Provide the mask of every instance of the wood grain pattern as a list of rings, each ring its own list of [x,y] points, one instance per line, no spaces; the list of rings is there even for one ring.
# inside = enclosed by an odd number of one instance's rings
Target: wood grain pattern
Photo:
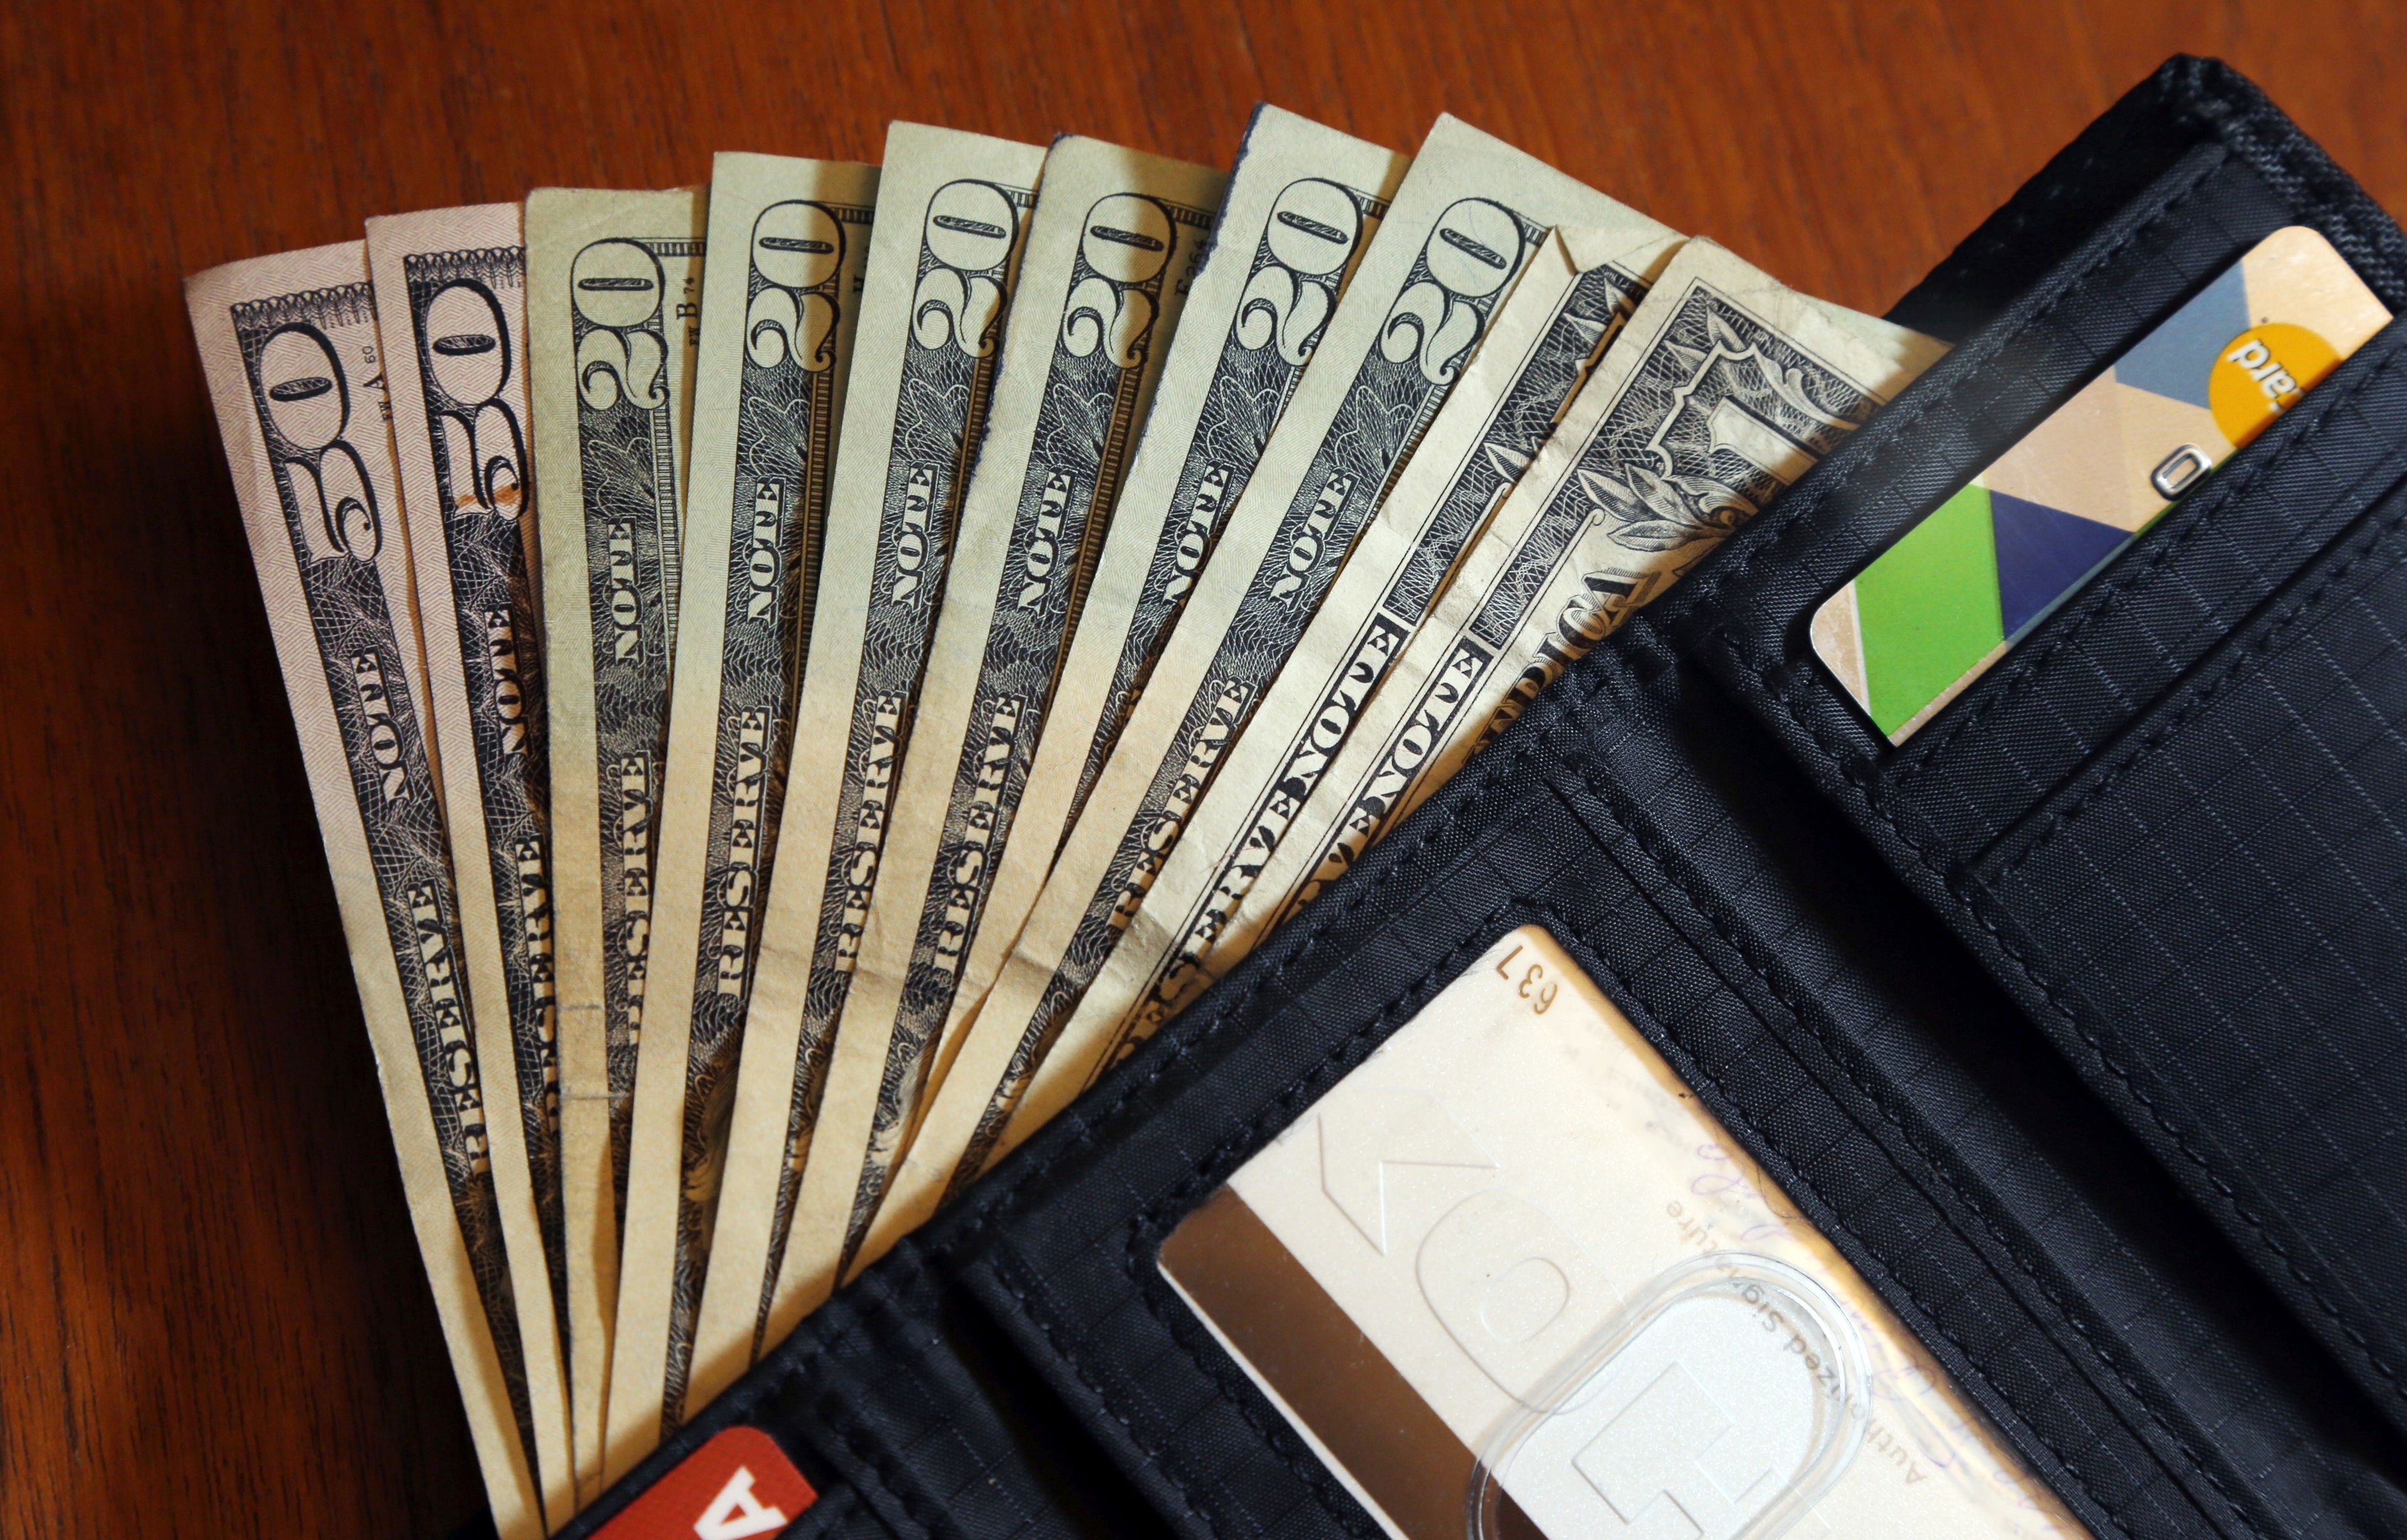
[[[2221,53],[2257,78],[2391,207],[2407,207],[2407,138],[2397,104],[2407,14],[2394,0],[1987,6],[1794,0],[1694,6],[1235,0],[776,6],[355,0],[339,7],[1,4],[0,462],[14,487],[0,525],[0,1533],[20,1536],[149,1533],[441,1535],[474,1513],[478,1485],[406,1220],[295,749],[178,292],[182,274],[236,257],[356,236],[365,215],[518,195],[535,184],[665,185],[703,178],[717,147],[873,159],[892,116],[1033,139],[1073,129],[1188,158],[1224,161],[1257,98],[1405,149],[1449,108],[1685,230],[1709,233],[1790,282],[1853,306],[1881,309],[2092,115],[2173,50]]]

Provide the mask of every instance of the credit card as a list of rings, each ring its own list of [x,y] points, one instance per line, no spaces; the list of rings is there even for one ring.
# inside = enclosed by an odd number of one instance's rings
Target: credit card
[[[1334,1476],[1397,1540],[1560,1540],[1622,1534],[1733,1540],[1783,1533],[1889,1540],[2085,1533],[1859,1276],[1701,1105],[1678,1075],[1540,927],[1506,934],[1177,1226],[1161,1249],[1160,1270]]]
[[[1991,666],[2228,456],[2245,445],[2392,318],[2321,234],[2294,225],[2272,233],[1859,572],[1816,610],[1810,629],[1816,654],[1892,744],[1901,744]]]

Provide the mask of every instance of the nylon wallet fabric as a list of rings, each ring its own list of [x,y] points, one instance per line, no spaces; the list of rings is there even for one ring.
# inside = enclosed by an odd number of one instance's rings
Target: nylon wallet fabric
[[[1379,1525],[1161,1272],[1164,1237],[1502,936],[1542,926],[1856,1271],[2064,1508],[2097,1536],[2407,1534],[2407,331],[2388,325],[1905,742],[1893,749],[1813,656],[1811,614],[1871,559],[2267,234],[2298,223],[2322,234],[2391,311],[2407,308],[2407,247],[2394,224],[2249,84],[2217,63],[2174,59],[2094,124],[1894,309],[1892,319],[1955,342],[1955,350],[1669,593],[1588,656],[1344,878],[963,1199],[833,1299],[567,1533],[590,1536],[659,1488],[699,1492],[738,1447],[775,1450],[795,1536],[1362,1535]]]

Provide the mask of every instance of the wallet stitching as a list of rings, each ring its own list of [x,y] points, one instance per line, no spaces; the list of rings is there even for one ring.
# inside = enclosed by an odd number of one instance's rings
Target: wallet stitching
[[[853,1301],[832,1301],[810,1318],[819,1329],[806,1339],[798,1332],[785,1350],[790,1356],[776,1374],[749,1387],[729,1390],[718,1403],[727,1408],[729,1424],[752,1420],[749,1414],[802,1379],[829,1352],[841,1316],[849,1315],[865,1331],[875,1331],[880,1319],[896,1314],[898,1288],[880,1279],[876,1295],[864,1305]],[[870,1466],[880,1486],[925,1533],[947,1533],[944,1526],[931,1519],[914,1484],[898,1487],[894,1473],[905,1469],[859,1415],[832,1388],[811,1397],[813,1408],[853,1453]],[[917,1257],[898,1247],[904,1254],[900,1266],[925,1276]]]
[[[795,1520],[793,1533],[798,1540],[810,1535],[826,1535],[833,1533],[862,1506],[862,1499],[848,1481],[819,1494],[803,1515]]]
[[[1885,1091],[1859,1067],[1856,1046],[1833,1035],[1822,1010],[1753,936],[1752,927],[1728,911],[1624,790],[1604,774],[1586,767],[1588,752],[1582,740],[1565,749],[1563,758],[1649,862],[1655,873],[1677,890],[1690,912],[1718,936],[1801,1027],[1810,1034],[1862,1098],[1906,1140],[1908,1149],[2009,1256],[2104,1370],[2121,1383],[2161,1433],[2227,1504],[2239,1523],[2254,1535],[2264,1533],[2186,1436],[2169,1422],[2159,1404],[2161,1394],[2144,1386],[2076,1315],[2063,1294],[2046,1281],[2028,1246],[2017,1242],[1987,1197],[1969,1188],[1943,1157],[1926,1147],[1926,1137],[1908,1125],[1893,1091]],[[1842,1219],[1833,1225],[1854,1235],[1868,1256],[1879,1257],[1881,1269],[2009,1405],[2016,1401],[1931,1305],[1898,1276],[1885,1255]],[[1720,1091],[1732,1115],[1765,1147],[1787,1154],[1786,1143],[1759,1125],[1724,1088],[1721,1077],[1690,1054],[1690,1062]],[[2032,1432],[2104,1513],[2115,1514],[2062,1450],[2034,1426]],[[1841,1207],[1822,1195],[1815,1179],[1787,1158],[1793,1177],[1836,1217]],[[1616,977],[1633,997],[1645,997],[1639,987],[1614,969]],[[1601,682],[1587,692],[1591,702],[1602,690]],[[1661,1024],[1664,1014],[1649,1005],[1649,1013]],[[1659,1027],[1665,1036],[1678,1038],[1667,1025]]]
[[[2323,611],[2356,569],[2407,525],[2407,506],[2359,536],[2362,547],[2338,563],[2286,611],[2272,618],[2210,677],[2190,684],[2186,698],[2115,764],[2044,822],[2026,846],[2000,865],[1990,884],[2015,873],[2114,791],[2171,742],[2192,717],[2214,703],[2228,687],[2243,682],[2258,667],[2272,661],[2291,627]]]
[[[1997,905],[1961,863],[1952,860],[1905,825],[1897,812],[1872,794],[1859,775],[1842,777],[1864,806],[1970,915],[2062,1020],[2200,1173],[2235,1217],[2256,1233],[2261,1244],[2283,1262],[2287,1272],[2397,1394],[2407,1400],[2407,1383],[2346,1316],[2261,1217],[2242,1202],[2237,1191],[2192,1144],[2188,1134],[2164,1111],[2126,1064],[2108,1049],[2072,1002],[2068,986],[2051,978],[2011,920],[1996,912]],[[1842,757],[1840,749],[1781,684],[1776,667],[1765,666],[1757,677],[1768,695],[1780,702],[1795,723],[1836,761]]]
[[[914,1490],[897,1485],[896,1475],[908,1469],[860,1419],[836,1413],[834,1407],[842,1399],[833,1389],[813,1399],[822,1406],[822,1415],[856,1458],[876,1470],[879,1484],[892,1496],[909,1518],[927,1534],[959,1533],[959,1528],[931,1517]]]

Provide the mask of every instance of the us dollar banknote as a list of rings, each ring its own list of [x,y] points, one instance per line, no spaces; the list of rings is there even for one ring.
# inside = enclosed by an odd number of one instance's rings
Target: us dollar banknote
[[[1359,533],[1440,406],[1499,304],[1555,223],[1593,225],[1623,248],[1672,237],[1672,232],[1452,117],[1441,119],[1422,147],[1186,606],[1138,702],[927,1113],[918,1138],[952,1169],[948,1190],[980,1170],[1067,1014],[1111,951],[1218,766],[1317,608]]]
[[[1572,392],[1677,245],[1676,237],[1645,235],[1632,248],[1582,229],[1551,235],[1491,321],[1479,348],[1337,578],[1194,812],[1116,948],[1071,1015],[1062,1042],[1082,1042],[1097,1020],[1116,1021],[1140,1003],[1182,988],[1181,949],[1195,936],[1209,936],[1251,880],[1440,591],[1455,561],[1545,438]],[[878,1224],[899,1234],[932,1212],[948,1172],[908,1161]]]
[[[488,1118],[430,728],[413,584],[387,417],[383,353],[363,243],[354,242],[229,264],[188,279],[186,297],[255,564],[341,913],[409,1207],[498,1530],[513,1540],[534,1540],[572,1509],[565,1407],[547,1287],[513,1288],[514,1263],[539,1279],[540,1230],[524,1183],[508,1204],[497,1185],[493,1133],[517,1108]]]
[[[1118,1030],[1142,1035],[1192,991],[1195,965],[1243,898],[1395,661],[1436,601],[1460,555],[1545,441],[1573,395],[1679,243],[1653,238],[1627,250],[1580,227],[1559,227],[1517,283],[1460,383],[1373,522],[1188,823],[1109,961],[1073,1011],[1063,1040],[1079,1040],[1097,1023],[1140,1013]]]
[[[707,1401],[790,1328],[797,1311],[776,1296],[776,1279],[817,1120],[832,1028],[842,1007],[891,815],[895,770],[904,752],[967,478],[967,459],[983,427],[1025,227],[1046,151],[1036,146],[899,122],[886,135],[875,224],[886,234],[868,253],[839,451],[832,476],[822,573],[797,719],[787,796],[746,1023],[728,1152],[698,1323],[689,1398]]]
[[[1428,795],[1570,663],[1676,580],[1730,533],[1942,354],[1934,340],[1791,292],[1711,241],[1683,248],[1474,549],[1430,624],[1417,636],[1235,915],[1203,959],[1202,972],[1217,977]]]
[[[782,801],[835,439],[876,192],[874,166],[723,152],[714,162],[695,395],[690,523],[673,681],[654,939],[665,978],[649,1004],[638,1066],[605,1458],[611,1480],[682,1422],[752,960]]]
[[[1409,163],[1407,158],[1269,106],[1258,107],[1240,147],[1209,250],[1197,275],[1111,522],[1016,814],[955,986],[916,991],[910,1008],[943,1023],[912,1022],[900,1029],[928,1039],[924,1098],[943,1081],[965,1016],[982,999],[1051,865],[1061,837],[1089,791],[1215,541],[1223,516],[1239,496]]]
[[[366,244],[386,372],[402,518],[411,552],[425,663],[423,706],[434,731],[478,1053],[489,1098],[507,1113],[488,1123],[497,1189],[512,1208],[531,1204],[540,1230],[540,1270],[512,1256],[514,1288],[548,1293],[563,1376],[570,1353],[559,1138],[559,1078],[546,765],[524,337],[525,270],[520,206],[504,203],[368,221]]]
[[[542,572],[561,1086],[561,1149],[572,1424],[579,1490],[598,1494],[637,1061],[648,991],[658,814],[665,760],[677,578],[699,327],[705,197],[700,191],[635,192],[540,189],[526,203],[528,365],[534,435],[545,489],[536,509]]]
[[[962,506],[956,549],[895,806],[903,813],[890,834],[833,1047],[811,1157],[806,1163],[778,1284],[809,1304],[826,1295],[875,1204],[918,1092],[928,1024],[943,1016],[916,1006],[923,993],[950,989],[1007,838],[1066,646],[1133,439],[1172,343],[1225,179],[1217,171],[1074,136],[1050,150],[1000,366],[995,401]]]

